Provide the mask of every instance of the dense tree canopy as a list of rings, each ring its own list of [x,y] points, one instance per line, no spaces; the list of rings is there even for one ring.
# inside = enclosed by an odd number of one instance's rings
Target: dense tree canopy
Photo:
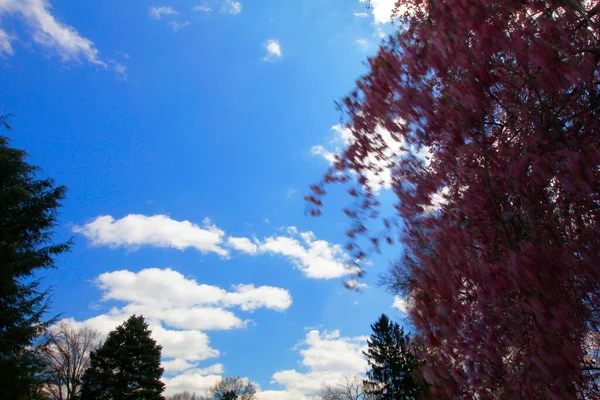
[[[47,307],[48,294],[40,289],[39,281],[35,276],[39,271],[55,267],[55,257],[69,249],[69,244],[52,244],[52,229],[56,226],[58,209],[67,189],[62,186],[56,186],[51,179],[40,179],[35,176],[39,173],[38,168],[26,162],[27,154],[22,150],[11,148],[7,138],[0,136],[0,372],[0,398],[13,399],[26,399],[38,388],[41,365],[35,344],[50,322],[43,319]],[[0,117],[0,126],[8,128],[6,117]]]
[[[150,336],[151,332],[142,316],[133,315],[114,331],[110,332],[106,340],[101,347],[91,352],[90,357],[90,365],[84,374],[81,395],[81,400],[131,400],[135,399],[154,400],[163,400],[164,383],[160,379],[164,369],[160,366],[161,348]]]
[[[367,232],[365,218],[377,216],[377,199],[370,187],[369,179],[391,166],[399,219],[383,220],[388,229],[404,224],[402,239],[413,259],[408,287],[412,321],[427,344],[425,376],[437,396],[468,399],[563,398],[594,398],[599,396],[596,375],[589,364],[588,346],[599,325],[600,243],[600,151],[600,98],[599,93],[600,21],[598,1],[547,0],[400,0],[397,5],[400,30],[383,45],[377,56],[369,60],[370,71],[343,102],[354,138],[323,183],[350,180],[352,170],[359,175],[359,186],[350,190],[358,199],[355,207],[345,212],[355,220],[349,234],[352,239]],[[318,215],[325,187],[317,184],[308,198],[316,207],[312,212]],[[367,252],[356,241],[348,246],[359,259]],[[394,241],[391,229],[385,239]],[[374,244],[382,238],[371,234]]]

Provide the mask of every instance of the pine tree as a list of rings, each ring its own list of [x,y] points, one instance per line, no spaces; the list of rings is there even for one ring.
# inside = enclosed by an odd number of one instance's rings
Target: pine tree
[[[160,365],[162,346],[156,344],[155,340],[151,338],[149,329],[142,316],[133,315],[123,324],[110,333],[102,346],[90,354],[90,364],[83,377],[81,400],[128,400],[132,399],[159,400],[163,399],[164,384],[160,379],[164,370]]]
[[[28,399],[38,387],[42,366],[34,346],[51,321],[42,321],[47,308],[48,292],[40,289],[40,281],[34,277],[38,271],[55,267],[55,257],[68,250],[70,243],[52,244],[52,230],[56,224],[57,210],[66,192],[66,187],[60,186],[56,187],[52,179],[36,179],[38,168],[29,164],[25,161],[27,154],[22,150],[10,148],[8,138],[0,136],[0,399]],[[0,118],[0,126],[9,129],[6,116]]]
[[[423,389],[416,379],[418,361],[409,351],[407,347],[410,343],[410,338],[398,324],[389,320],[386,315],[382,314],[378,321],[371,325],[373,332],[367,341],[368,349],[364,354],[368,359],[370,369],[367,373],[368,378],[364,383],[366,393],[380,399],[393,400],[417,399]]]

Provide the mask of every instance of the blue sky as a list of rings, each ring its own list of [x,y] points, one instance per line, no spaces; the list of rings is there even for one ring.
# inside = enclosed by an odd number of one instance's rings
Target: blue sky
[[[322,218],[306,218],[303,194],[320,179],[334,153],[351,140],[339,121],[340,115],[333,103],[351,90],[355,79],[365,72],[365,58],[376,51],[382,35],[391,31],[389,16],[393,0],[376,0],[371,10],[358,0],[247,1],[219,0],[116,1],[78,2],[62,0],[0,0],[1,112],[14,114],[10,136],[13,146],[26,149],[44,174],[69,187],[56,235],[58,240],[74,237],[73,252],[60,258],[58,270],[48,272],[46,282],[53,287],[52,310],[77,326],[90,326],[106,333],[134,312],[145,314],[163,350],[167,394],[185,390],[201,392],[224,375],[246,376],[261,387],[260,399],[303,399],[311,396],[324,383],[334,383],[344,375],[363,373],[366,365],[360,354],[371,324],[382,311],[402,321],[403,313],[391,307],[394,299],[375,286],[378,273],[383,272],[398,249],[390,248],[373,257],[361,294],[343,289],[342,282],[353,277],[343,265],[349,259],[343,250],[347,221],[341,210],[349,201],[341,187],[331,191]],[[392,197],[383,184],[379,195],[385,200]]]

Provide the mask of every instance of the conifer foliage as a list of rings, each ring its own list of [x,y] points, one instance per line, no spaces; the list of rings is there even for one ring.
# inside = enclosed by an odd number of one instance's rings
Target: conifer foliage
[[[367,373],[368,379],[364,381],[364,391],[375,399],[403,400],[418,399],[423,389],[416,378],[418,373],[418,360],[409,352],[410,338],[398,324],[391,320],[383,313],[380,318],[370,326],[373,332],[367,342],[369,348],[363,353],[367,358],[370,368]]]
[[[0,399],[26,399],[39,389],[43,369],[36,343],[51,321],[44,321],[48,298],[47,292],[40,289],[40,283],[35,275],[41,271],[55,267],[55,258],[69,249],[69,243],[57,244],[52,243],[52,230],[56,224],[60,201],[64,199],[66,188],[62,186],[55,186],[53,180],[38,178],[39,169],[26,162],[27,155],[24,151],[10,147],[8,139],[0,135]],[[7,116],[0,117],[0,126],[8,129]]]
[[[164,384],[160,379],[163,372],[160,362],[162,346],[156,344],[155,340],[151,338],[147,323],[142,316],[133,315],[120,326],[110,333],[102,346],[90,353],[90,364],[83,377],[83,383],[81,395],[81,400],[159,400],[163,399]]]

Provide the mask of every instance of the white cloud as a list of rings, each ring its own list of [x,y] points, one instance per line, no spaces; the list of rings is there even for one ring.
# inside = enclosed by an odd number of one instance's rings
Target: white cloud
[[[285,393],[295,396],[289,398],[303,398],[299,396],[316,394],[323,386],[340,381],[346,376],[363,374],[368,366],[367,362],[362,353],[366,348],[366,337],[362,336],[356,337],[342,337],[339,331],[328,332],[324,331],[312,330],[307,333],[305,340],[301,344],[302,365],[308,368],[308,372],[304,373],[293,370],[287,370],[276,372],[272,378],[272,382],[285,386]]]
[[[178,359],[190,361],[199,361],[212,358],[219,356],[219,351],[211,347],[209,338],[207,334],[201,331],[195,330],[177,330],[167,329],[163,327],[158,319],[149,317],[149,314],[143,314],[148,323],[154,339],[163,346],[162,356],[166,359]],[[83,321],[78,322],[71,318],[62,320],[71,324],[76,328],[85,327],[99,331],[104,336],[128,319],[132,315],[118,308],[113,308],[109,313],[96,316]]]
[[[159,319],[168,326],[188,330],[200,330],[204,331],[211,330],[227,330],[244,327],[247,323],[236,316],[233,312],[221,308],[209,307],[173,308],[149,311],[147,305],[136,306],[135,304],[122,308],[128,314],[140,314]]]
[[[93,281],[103,293],[101,302],[114,301],[126,303],[119,307],[113,307],[106,313],[78,322],[72,319],[63,320],[77,328],[85,326],[99,331],[102,335],[106,335],[133,314],[143,315],[148,323],[154,339],[162,346],[163,365],[166,371],[165,381],[168,394],[183,390],[196,391],[203,391],[214,384],[223,372],[223,366],[218,364],[205,368],[198,368],[198,362],[220,356],[220,351],[211,347],[209,336],[203,331],[212,330],[225,330],[244,327],[248,321],[243,321],[227,308],[235,307],[248,312],[263,308],[279,311],[287,310],[291,305],[292,299],[288,291],[280,288],[265,286],[256,287],[251,284],[233,285],[231,292],[215,286],[202,284],[171,269],[150,268],[135,272],[125,270],[103,273]]]
[[[164,378],[162,379],[165,384],[165,395],[172,395],[180,392],[187,391],[193,393],[201,394],[203,393],[219,381],[222,377],[221,375],[213,374],[205,374],[203,370],[189,370],[181,374],[171,378]]]
[[[365,50],[369,47],[369,44],[368,40],[364,39],[357,39],[355,42],[356,45],[362,49]]]
[[[11,42],[14,38],[6,33],[4,30],[0,29],[0,53],[4,53],[8,55],[13,55],[13,50]]]
[[[225,13],[226,12],[232,14],[239,14],[242,10],[242,5],[240,2],[233,0],[227,0],[223,9]]]
[[[184,359],[172,359],[174,360],[165,361],[161,362],[161,365],[164,369],[166,374],[167,373],[179,372],[195,368],[197,365],[197,363],[192,363]]]
[[[190,25],[190,23],[189,21],[179,22],[175,21],[171,21],[167,24],[175,31],[176,31],[182,28],[186,27]]]
[[[365,283],[360,282],[356,279],[350,279],[346,281],[345,282],[345,286],[349,289],[358,290],[366,288],[368,288],[368,285]]]
[[[222,256],[228,256],[228,251],[219,246],[223,243],[224,232],[212,224],[210,220],[206,219],[203,228],[188,221],[176,221],[165,215],[146,216],[137,214],[131,214],[117,221],[111,216],[99,216],[93,221],[82,226],[75,226],[72,231],[82,234],[95,246],[124,247],[134,249],[146,245],[158,247],[169,247],[181,250],[192,247],[203,253],[213,252]]]
[[[395,7],[396,0],[370,0],[371,11],[373,15],[373,20],[374,24],[383,24],[391,22],[391,18]],[[362,3],[364,3],[368,0],[358,0]],[[400,9],[401,13],[405,8],[404,6]]]
[[[206,333],[196,330],[176,330],[166,329],[149,319],[153,336],[159,344],[163,346],[162,356],[166,358],[183,359],[191,361],[200,361],[212,358],[218,357],[221,353],[210,346],[210,339]],[[127,314],[123,320],[129,317]]]
[[[285,311],[291,306],[292,302],[291,296],[287,290],[279,288],[267,286],[262,286],[257,288],[250,284],[240,284],[234,286],[235,292],[229,292],[223,302],[224,306],[238,306],[245,311],[253,311],[259,308],[266,308],[278,311]]]
[[[202,5],[196,5],[192,7],[192,10],[198,12],[205,12],[205,13],[213,11],[212,10],[212,8],[204,4]]]
[[[293,188],[290,188],[286,190],[286,198],[290,198],[294,196],[297,192],[297,190]]]
[[[228,257],[229,251],[225,246],[250,255],[264,254],[283,255],[309,278],[322,279],[336,278],[357,273],[348,267],[349,257],[343,250],[341,245],[317,239],[313,232],[300,232],[294,227],[284,228],[289,236],[282,235],[267,237],[261,241],[244,237],[228,237],[225,241],[225,232],[213,225],[207,218],[202,227],[188,221],[176,221],[164,215],[147,216],[136,214],[131,214],[117,221],[111,216],[100,216],[86,225],[73,227],[74,232],[82,234],[95,246],[123,247],[134,250],[142,246],[168,247],[183,250],[192,246],[203,253],[212,252]]]
[[[272,39],[266,42],[264,46],[267,53],[263,59],[265,61],[271,61],[275,59],[280,59],[282,56],[282,52],[281,47],[279,41]]]
[[[44,47],[54,51],[59,54],[63,61],[75,61],[83,59],[92,64],[107,68],[107,63],[100,59],[99,52],[92,41],[80,35],[73,27],[60,23],[50,12],[52,7],[47,0],[1,0],[0,5],[0,14],[13,14],[21,16],[29,27],[33,40]],[[7,54],[12,54],[12,48],[9,43],[14,38],[1,31],[0,38],[0,50]]]
[[[245,311],[252,311],[261,308],[283,311],[290,307],[292,301],[291,296],[287,290],[270,286],[238,285],[233,286],[234,291],[230,292],[215,286],[203,284],[198,284],[195,280],[185,277],[180,273],[171,269],[147,268],[136,273],[125,270],[110,272],[102,274],[95,279],[98,287],[104,291],[102,301],[113,300],[123,301],[135,305],[141,305],[151,310],[174,310],[179,309],[197,312],[206,312],[211,313],[209,306],[218,307],[239,307]]]
[[[449,190],[447,186],[437,191],[437,192],[430,196],[430,205],[425,207],[423,213],[425,214],[429,214],[434,212],[440,210],[443,205],[447,204],[447,200],[446,196],[449,194]]]
[[[114,72],[124,80],[127,80],[127,67],[119,63],[113,61],[111,62]]]
[[[353,15],[358,18],[366,18],[370,15],[366,12],[354,12]]]
[[[399,296],[395,296],[394,299],[392,307],[395,308],[405,314],[408,314],[409,310],[409,303],[403,298]]]
[[[150,18],[158,20],[162,19],[163,16],[176,15],[180,14],[179,13],[179,12],[169,6],[152,6],[148,8],[148,13],[150,17]]]
[[[229,237],[227,240],[229,246],[237,250],[250,254],[256,254],[258,251],[258,245],[254,243],[249,239],[244,237]]]
[[[330,151],[326,150],[324,146],[322,145],[316,145],[311,147],[311,155],[321,156],[331,164],[334,164],[336,161],[336,155],[337,153]]]
[[[298,236],[294,237],[280,236],[267,237],[259,244],[259,251],[266,253],[285,256],[290,260],[292,264],[304,273],[308,278],[323,279],[337,278],[348,275],[353,273],[347,266],[349,257],[338,244],[332,244],[323,240],[316,240],[313,232],[301,232]],[[288,233],[292,234],[293,230],[289,229]]]
[[[331,279],[353,274],[357,272],[348,267],[349,257],[338,244],[332,244],[323,240],[318,240],[312,231],[300,232],[295,226],[282,227],[278,230],[286,232],[289,236],[284,235],[265,237],[262,241],[255,239],[251,241],[247,238],[228,238],[228,243],[232,248],[251,255],[262,254],[281,255],[285,257],[297,268],[303,272],[306,277],[317,279]]]
[[[363,172],[367,180],[367,185],[374,193],[378,193],[383,189],[389,189],[392,185],[392,177],[391,170],[393,165],[401,158],[404,153],[404,140],[397,141],[392,136],[389,131],[377,125],[374,134],[380,136],[383,147],[381,154],[384,157],[374,154],[369,154],[366,158],[364,162],[367,167]],[[332,165],[336,162],[336,155],[340,154],[350,145],[355,141],[355,139],[350,129],[339,124],[330,127],[334,134],[334,138],[329,142],[329,146],[318,145],[311,148],[311,154],[322,157]],[[427,155],[429,150],[424,149],[417,154],[425,161],[426,166],[428,163]]]
[[[241,252],[252,255],[264,254],[279,255],[286,257],[294,266],[303,272],[306,277],[317,279],[331,279],[353,274],[357,272],[348,266],[350,258],[343,250],[342,246],[338,244],[332,244],[323,240],[318,240],[312,231],[301,232],[294,226],[278,228],[280,232],[284,232],[288,235],[281,235],[266,237],[262,240],[255,239],[251,240],[244,237],[229,237],[227,241],[229,246]],[[357,282],[356,288],[363,286]]]

